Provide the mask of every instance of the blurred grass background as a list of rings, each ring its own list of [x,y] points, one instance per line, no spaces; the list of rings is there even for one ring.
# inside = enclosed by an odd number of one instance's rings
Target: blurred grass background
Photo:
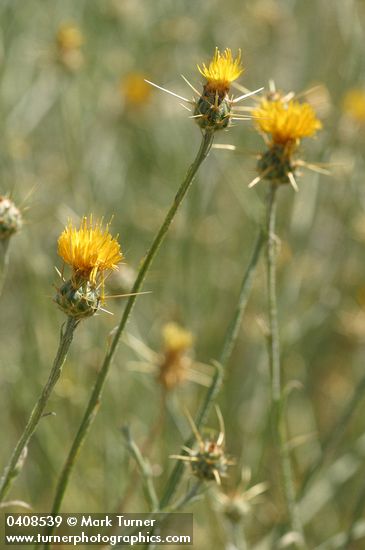
[[[184,74],[199,90],[202,82],[195,64],[208,60],[216,47],[242,48],[245,72],[240,81],[251,90],[266,85],[271,77],[280,89],[301,91],[323,83],[318,111],[323,115],[324,128],[315,142],[303,145],[302,158],[333,163],[331,178],[304,171],[298,195],[284,187],[279,194],[279,234],[280,240],[279,298],[284,379],[301,381],[302,387],[289,398],[289,423],[292,437],[311,434],[295,451],[295,469],[299,482],[320,452],[320,442],[332,430],[364,374],[365,313],[364,246],[365,235],[364,120],[343,110],[344,95],[352,88],[365,88],[363,56],[365,9],[363,0],[302,1],[282,0],[186,2],[179,0],[22,1],[0,0],[0,116],[1,194],[10,192],[15,202],[27,206],[25,227],[12,241],[10,268],[1,304],[0,407],[2,442],[0,452],[1,464],[6,462],[51,366],[63,317],[52,302],[53,285],[58,283],[54,267],[60,265],[55,242],[69,216],[75,220],[88,213],[112,219],[126,258],[126,267],[109,281],[108,292],[116,295],[129,288],[130,270],[136,270],[198,146],[200,131],[175,99],[143,85],[145,77],[190,98],[191,93],[179,74]],[[127,330],[155,350],[161,349],[161,328],[173,319],[195,334],[195,357],[206,364],[218,356],[234,308],[240,282],[263,211],[265,184],[248,191],[247,184],[255,175],[255,154],[264,146],[249,122],[239,122],[215,141],[237,145],[237,152],[213,150],[201,171],[149,275],[145,288],[153,293],[139,298]],[[265,321],[265,273],[262,261],[219,402],[225,419],[228,451],[239,462],[223,485],[234,490],[242,464],[252,469],[254,482],[268,481],[271,489],[257,500],[244,521],[248,537],[254,545],[282,520],[284,511],[277,469],[273,466],[266,430],[269,396],[269,374],[262,325]],[[64,511],[114,511],[123,500],[132,468],[119,431],[122,423],[130,422],[136,442],[142,445],[160,413],[161,390],[153,376],[132,369],[137,354],[122,343],[109,377],[100,411],[81,454],[64,502]],[[38,512],[50,509],[56,479],[77,428],[106,346],[106,339],[120,316],[124,300],[110,300],[107,305],[115,316],[104,314],[81,324],[62,376],[48,407],[58,415],[44,418],[30,445],[27,463],[12,492],[12,497],[28,501]],[[314,482],[303,508],[310,549],[347,527],[364,473],[365,433],[362,402],[331,457]],[[189,430],[182,403],[194,414],[205,389],[188,382],[170,396],[167,414],[150,456],[160,490],[173,463],[167,456],[178,451]],[[222,549],[230,540],[210,494],[192,509],[196,515],[195,546]],[[56,39],[60,26],[71,23],[79,28],[84,40],[74,56],[62,57]],[[137,484],[124,512],[146,510],[141,486]],[[340,459],[338,476],[323,485],[330,467]],[[363,548],[364,540],[354,543],[353,548]],[[214,414],[209,425],[218,426]]]

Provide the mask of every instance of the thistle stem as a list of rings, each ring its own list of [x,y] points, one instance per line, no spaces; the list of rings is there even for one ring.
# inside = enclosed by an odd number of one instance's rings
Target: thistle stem
[[[18,442],[4,471],[0,481],[0,502],[2,501],[9,489],[12,482],[20,471],[22,466],[21,462],[25,452],[25,450],[43,415],[49,398],[61,374],[64,363],[73,338],[74,331],[78,323],[74,318],[68,317],[65,328],[61,330],[59,346],[48,380],[43,389],[39,398],[32,411],[25,428]]]
[[[229,361],[237,339],[241,322],[252,286],[253,278],[265,239],[265,232],[261,229],[257,237],[253,251],[248,265],[245,271],[240,288],[239,297],[235,311],[226,333],[223,345],[219,363],[215,364],[216,371],[201,408],[195,421],[196,426],[198,430],[203,426],[214,402],[219,392],[223,378],[223,371]],[[177,461],[175,466],[167,482],[165,490],[160,503],[160,508],[166,507],[171,500],[179,484],[184,468],[182,461]],[[192,436],[184,443],[184,447],[190,447],[194,441],[194,437]],[[183,455],[187,452],[183,449],[181,453]]]
[[[158,511],[159,507],[159,502],[154,485],[150,465],[143,456],[140,450],[135,442],[132,437],[130,430],[128,426],[124,426],[122,429],[122,433],[123,435],[129,452],[134,459],[136,463],[144,482],[144,486],[145,492],[149,505],[151,511],[154,512]]]
[[[169,514],[178,512],[184,508],[188,504],[196,497],[198,496],[200,490],[203,486],[203,482],[201,480],[197,480],[187,492],[187,493],[180,498],[177,502],[170,506],[165,509],[161,509],[156,511],[164,514],[164,519],[159,520],[160,527],[162,523],[168,519]],[[143,548],[143,550],[148,550],[154,548],[156,546],[152,543],[147,543]],[[154,531],[152,529],[152,534]],[[119,545],[115,545],[118,547]]]
[[[207,156],[212,146],[214,134],[213,132],[205,132],[197,155],[178,191],[171,206],[144,259],[131,292],[132,294],[128,300],[121,319],[105,357],[99,372],[86,409],[77,433],[70,450],[57,484],[55,497],[52,509],[52,513],[56,514],[60,509],[70,476],[78,453],[84,441],[91,424],[97,412],[98,407],[107,375],[121,336],[127,323],[135,302],[137,298],[136,294],[140,291],[147,273],[156,254],[179,208],[182,203],[199,168]]]
[[[7,273],[9,261],[9,238],[0,241],[0,296],[1,296],[3,289]]]
[[[297,547],[301,548],[305,548],[303,529],[298,512],[294,487],[290,455],[287,443],[287,432],[284,412],[281,383],[280,346],[276,288],[276,274],[277,254],[275,238],[276,214],[276,198],[277,186],[274,182],[270,187],[268,196],[267,213],[267,275],[268,293],[269,323],[270,331],[268,341],[270,369],[271,373],[271,392],[275,438],[279,451],[282,473],[285,497],[291,526],[291,529],[299,535],[303,543],[297,543]]]
[[[248,301],[249,295],[251,291],[254,275],[260,255],[263,246],[265,241],[265,233],[263,229],[260,229],[252,253],[250,260],[243,277],[240,289],[236,308],[226,333],[219,362],[224,367],[226,367],[232,354],[238,335],[243,315]]]
[[[249,547],[246,538],[243,526],[243,524],[239,524],[230,522],[230,526],[231,538],[233,543],[233,547],[237,550],[248,550]]]

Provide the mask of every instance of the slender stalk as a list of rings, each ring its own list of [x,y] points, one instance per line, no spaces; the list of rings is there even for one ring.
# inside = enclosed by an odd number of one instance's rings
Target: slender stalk
[[[0,241],[0,296],[1,296],[3,289],[7,273],[9,261],[9,238]]]
[[[249,547],[246,539],[244,529],[242,524],[238,524],[236,523],[230,522],[230,530],[231,538],[233,543],[233,547],[237,550],[248,550]]]
[[[269,355],[271,374],[271,388],[272,400],[274,404],[280,403],[281,397],[281,379],[280,352],[279,333],[277,309],[276,286],[276,249],[275,236],[276,214],[276,194],[277,188],[275,184],[272,184],[269,191],[267,217],[267,267],[268,297],[270,332],[269,335]]]
[[[201,480],[197,480],[191,487],[186,494],[182,496],[179,500],[167,508],[156,511],[164,514],[164,517],[159,520],[159,526],[161,526],[164,521],[168,520],[170,514],[178,512],[181,510],[195,498],[198,496],[200,490],[203,486],[203,482]],[[143,550],[151,550],[156,547],[154,543],[147,543],[143,548]],[[151,535],[155,532],[153,527]],[[117,544],[116,547],[122,546]]]
[[[168,507],[167,511],[173,513],[171,512],[176,512],[180,510],[185,506],[193,499],[197,496],[203,484],[201,480],[197,480],[187,493],[180,499],[175,503],[171,506]]]
[[[132,290],[132,294],[129,298],[119,324],[109,348],[106,354],[98,375],[82,420],[65,463],[57,484],[55,497],[52,509],[52,513],[56,514],[60,509],[65,491],[78,453],[84,441],[90,426],[96,414],[107,375],[121,336],[126,325],[137,297],[136,294],[140,291],[146,275],[157,252],[175,216],[177,211],[182,203],[199,168],[207,156],[211,148],[214,136],[213,132],[206,132],[203,136],[200,148],[194,161],[190,167],[185,178],[180,187],[169,210],[146,255],[139,271]]]
[[[262,248],[265,241],[265,233],[263,229],[261,229],[258,234],[250,260],[243,277],[239,293],[239,296],[234,314],[226,333],[220,358],[219,362],[222,366],[226,367],[229,361],[237,339],[243,315],[247,304],[253,281],[253,277],[255,272]]]
[[[25,428],[18,442],[4,471],[0,481],[0,502],[2,501],[9,489],[12,482],[21,470],[22,460],[24,456],[25,450],[43,415],[49,398],[61,374],[63,365],[73,338],[74,331],[78,323],[74,318],[68,317],[65,328],[61,330],[59,346],[48,380],[42,391],[40,396],[32,411]]]
[[[275,437],[279,450],[283,480],[285,497],[292,530],[300,535],[303,542],[302,544],[297,543],[297,547],[305,548],[303,529],[297,508],[290,457],[290,453],[287,444],[287,430],[284,415],[281,385],[280,347],[276,288],[276,258],[277,260],[275,237],[276,215],[276,198],[277,186],[274,182],[270,187],[268,198],[267,213],[267,259],[269,320],[270,332],[268,340],[270,368],[271,372],[271,391]]]
[[[165,392],[162,388],[160,404],[160,413],[155,420],[154,423],[150,429],[148,434],[140,449],[143,456],[146,456],[151,450],[158,437],[164,430],[166,407],[166,397]],[[127,506],[131,497],[136,493],[136,485],[138,478],[138,467],[135,468],[128,477],[128,485],[122,498],[117,506],[117,512],[122,512],[127,509]]]
[[[128,426],[124,426],[122,429],[122,433],[123,435],[129,452],[136,462],[138,468],[143,478],[146,497],[147,497],[151,511],[154,512],[158,511],[159,507],[159,503],[153,481],[151,472],[151,468],[142,454],[132,437],[130,430]]]
[[[227,365],[229,361],[237,339],[242,319],[247,303],[252,286],[253,278],[265,239],[265,232],[261,229],[258,234],[250,260],[243,277],[240,289],[237,305],[232,319],[228,327],[225,337],[220,358],[219,363],[215,364],[216,369],[216,373],[208,390],[204,401],[195,421],[198,430],[203,426],[221,386],[223,378],[223,370]],[[171,500],[177,488],[183,473],[184,467],[182,461],[177,461],[173,470],[167,482],[165,490],[160,502],[160,508],[166,507]],[[194,437],[192,436],[184,443],[184,447],[190,447],[194,441]],[[183,455],[187,452],[183,449],[181,454]]]

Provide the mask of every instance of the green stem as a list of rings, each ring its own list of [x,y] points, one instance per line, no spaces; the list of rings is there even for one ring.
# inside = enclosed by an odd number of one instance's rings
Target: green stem
[[[226,333],[220,358],[220,362],[215,364],[216,372],[197,417],[195,421],[198,430],[203,426],[214,402],[219,392],[223,378],[223,370],[227,365],[229,361],[238,335],[239,329],[252,286],[253,276],[257,265],[261,250],[265,241],[265,234],[263,230],[260,230],[250,260],[243,277],[239,294],[237,306],[230,324]],[[177,461],[173,470],[171,473],[166,485],[165,491],[160,502],[160,508],[165,508],[171,500],[177,488],[183,473],[184,467],[182,461]],[[184,443],[184,447],[190,447],[194,442],[194,436],[190,436],[188,440]],[[182,449],[181,454],[186,454],[186,450]]]
[[[172,505],[165,509],[158,510],[159,512],[164,514],[164,518],[159,521],[159,526],[168,519],[169,515],[170,514],[178,512],[182,509],[197,496],[203,484],[201,480],[197,480],[187,492],[186,494],[182,496],[179,500]],[[147,543],[143,548],[143,550],[149,550],[155,548],[155,544],[151,543]],[[119,545],[115,545],[118,547]]]
[[[188,492],[184,495],[176,502],[171,506],[169,507],[167,511],[171,513],[176,512],[177,512],[185,507],[191,500],[197,496],[203,484],[201,480],[197,480]]]
[[[0,241],[0,296],[1,296],[3,289],[7,273],[9,261],[9,238]]]
[[[105,381],[107,375],[120,338],[126,325],[137,297],[136,295],[132,295],[128,300],[120,322],[105,357],[97,378],[85,412],[60,476],[56,489],[56,493],[52,509],[52,513],[56,514],[60,509],[65,491],[78,453],[82,445],[92,421],[96,414]],[[168,212],[145,257],[138,274],[132,290],[132,294],[136,294],[140,291],[146,275],[157,252],[200,166],[207,156],[211,148],[214,136],[213,132],[206,132],[203,136],[200,148],[194,161],[190,167],[184,180],[180,187]]]
[[[154,485],[150,465],[147,463],[140,450],[132,438],[130,430],[128,426],[124,426],[122,429],[122,433],[123,435],[129,452],[134,459],[143,478],[144,483],[145,493],[149,503],[150,509],[153,512],[157,512],[159,508],[159,502]]]
[[[230,527],[231,537],[233,544],[233,548],[237,549],[238,550],[248,550],[249,547],[246,538],[244,530],[243,523],[238,523],[228,522],[230,523]]]
[[[268,291],[269,321],[270,332],[268,341],[269,347],[269,356],[271,375],[271,391],[275,437],[278,446],[283,479],[284,490],[291,528],[294,532],[298,533],[303,542],[297,544],[297,548],[305,548],[303,529],[298,512],[294,487],[290,455],[287,443],[287,430],[284,415],[284,411],[281,387],[280,347],[276,289],[276,271],[277,249],[275,241],[276,211],[276,198],[277,186],[274,182],[270,187],[268,198],[267,215],[267,257]]]
[[[73,338],[74,331],[78,323],[74,318],[68,317],[65,328],[61,330],[60,340],[58,350],[48,379],[35,406],[34,407],[24,430],[15,448],[0,480],[0,502],[2,501],[9,489],[12,482],[21,470],[25,450],[43,415],[49,398],[61,374],[63,365]]]
[[[270,331],[269,336],[269,355],[271,374],[271,390],[272,400],[274,405],[279,404],[281,399],[281,378],[280,353],[279,332],[277,310],[276,283],[276,249],[275,236],[276,214],[276,194],[277,188],[275,184],[271,184],[268,198],[267,223],[267,263],[268,285],[268,298]]]
[[[226,333],[220,358],[219,363],[225,367],[226,367],[229,361],[237,339],[242,319],[247,303],[252,286],[254,275],[263,245],[265,241],[265,232],[261,229],[258,234],[250,260],[243,277],[240,289],[237,305],[232,319]]]

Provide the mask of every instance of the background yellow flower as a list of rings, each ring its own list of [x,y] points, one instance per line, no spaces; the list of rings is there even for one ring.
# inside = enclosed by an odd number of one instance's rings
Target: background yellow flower
[[[257,118],[256,123],[259,129],[263,132],[270,135],[274,143],[285,144],[292,141],[296,141],[306,137],[313,136],[322,126],[313,109],[308,103],[300,103],[296,100],[292,100],[287,103],[280,99],[273,101],[263,99],[258,108],[253,111],[253,116]]]

